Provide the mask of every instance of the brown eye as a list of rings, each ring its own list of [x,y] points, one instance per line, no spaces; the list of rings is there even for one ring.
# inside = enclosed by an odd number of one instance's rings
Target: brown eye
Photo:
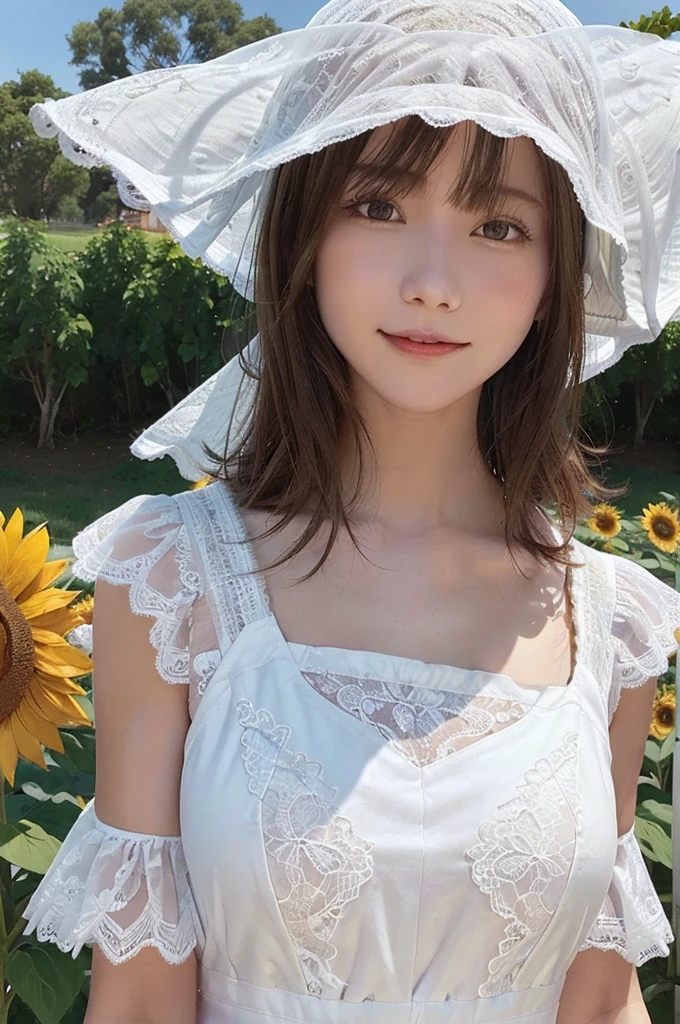
[[[356,205],[356,210],[366,209],[366,215],[367,219],[382,221],[389,221],[395,208],[391,203],[383,200],[372,200],[365,202]]]
[[[491,221],[483,226],[484,232],[488,228],[492,229],[492,235],[484,235],[492,240],[502,241],[507,240],[509,229],[513,226],[507,222],[501,221]]]

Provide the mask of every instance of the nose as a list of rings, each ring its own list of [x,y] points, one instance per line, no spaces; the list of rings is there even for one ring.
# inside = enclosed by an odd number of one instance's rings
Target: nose
[[[403,301],[431,310],[448,311],[458,308],[462,300],[460,274],[456,269],[456,260],[449,247],[430,243],[425,245],[419,253],[412,252],[410,265],[403,277],[400,292]]]

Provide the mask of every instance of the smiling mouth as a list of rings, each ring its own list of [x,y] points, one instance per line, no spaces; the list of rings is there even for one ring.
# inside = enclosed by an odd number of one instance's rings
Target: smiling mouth
[[[416,331],[404,333],[391,333],[380,330],[380,333],[388,339],[396,340],[400,340],[427,345],[446,345],[450,347],[465,347],[466,343],[458,342],[443,335],[432,333],[416,332]]]

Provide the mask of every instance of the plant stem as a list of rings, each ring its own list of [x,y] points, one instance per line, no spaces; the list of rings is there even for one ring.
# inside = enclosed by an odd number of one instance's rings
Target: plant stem
[[[12,991],[7,996],[2,1006],[0,1006],[0,1024],[7,1024],[9,1016],[9,1010],[12,1002],[17,992]]]

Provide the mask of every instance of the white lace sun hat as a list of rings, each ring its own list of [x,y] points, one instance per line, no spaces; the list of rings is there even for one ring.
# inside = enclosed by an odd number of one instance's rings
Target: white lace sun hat
[[[65,99],[37,104],[30,112],[36,130],[43,136],[58,136],[63,153],[81,165],[106,164],[113,169],[126,204],[153,210],[186,252],[227,275],[240,293],[252,299],[252,269],[261,213],[274,172],[282,163],[414,113],[435,127],[470,121],[501,137],[527,136],[565,169],[587,220],[585,278],[586,348],[583,381],[613,365],[631,345],[653,341],[680,308],[680,43],[612,26],[585,26],[557,0],[332,0],[303,28],[257,42],[209,62],[143,73]],[[236,431],[247,416],[254,385],[235,358],[141,435],[131,447],[134,454],[147,459],[170,454],[187,480],[204,476],[203,442],[220,451],[232,412]],[[257,362],[259,347],[255,337],[245,355]]]

